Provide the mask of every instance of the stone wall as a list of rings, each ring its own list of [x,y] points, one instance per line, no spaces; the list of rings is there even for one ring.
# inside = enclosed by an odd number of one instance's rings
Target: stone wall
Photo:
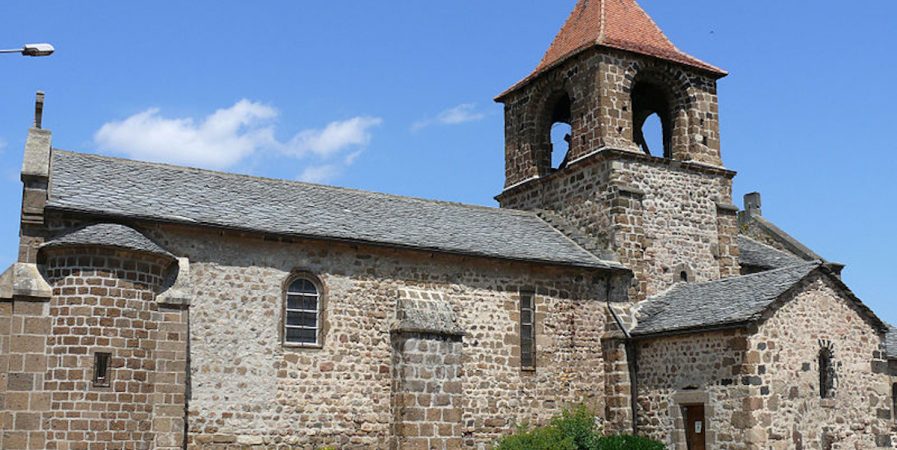
[[[550,132],[552,109],[557,98],[565,94],[571,99],[571,140],[569,160],[574,160],[604,147],[640,152],[633,140],[632,88],[640,81],[653,83],[664,90],[671,108],[672,126],[671,156],[675,159],[721,166],[718,107],[715,79],[700,72],[678,65],[625,52],[602,48],[585,51],[543,74],[500,100],[505,104],[506,188],[534,178],[547,176],[552,172]]]
[[[686,271],[693,277],[689,281],[710,281],[740,273],[735,242],[737,229],[731,207],[731,172],[630,153],[605,150],[583,161],[547,177],[507,191],[498,197],[503,207],[521,209],[548,209],[561,215],[609,252],[616,254],[620,261],[634,272],[636,285],[630,295],[633,300],[643,299],[663,291],[679,280],[679,272]]]
[[[664,441],[674,449],[685,449],[680,404],[703,403],[707,409],[707,439],[710,449],[845,449],[890,447],[890,391],[887,364],[881,349],[882,337],[829,279],[818,276],[809,280],[784,297],[766,320],[753,329],[732,330],[653,338],[638,341],[638,420],[640,433]],[[822,344],[834,349],[837,382],[833,398],[820,398],[818,356]]]
[[[461,438],[466,448],[489,445],[518,424],[543,422],[566,406],[585,403],[603,415],[605,407],[601,336],[606,330],[606,295],[626,293],[618,285],[609,286],[592,271],[324,242],[267,240],[170,226],[153,230],[154,239],[173,253],[189,257],[194,295],[191,306],[191,386],[189,425],[190,448],[245,448],[255,444],[309,449],[330,444],[342,449],[381,447],[390,441],[395,419],[392,409],[394,386],[392,364],[396,356],[390,331],[401,290],[428,292],[448,301],[464,333],[460,354],[461,422],[450,438]],[[324,339],[321,348],[288,348],[281,345],[280,330],[284,283],[296,270],[316,274],[324,287]],[[537,358],[536,371],[521,371],[519,356],[519,290],[535,289]],[[427,352],[432,345],[443,344],[427,340]]]
[[[752,389],[751,402],[757,407],[751,413],[751,421],[755,424],[757,444],[769,449],[818,448],[848,449],[861,448],[874,448],[880,445],[890,447],[890,386],[882,349],[882,337],[860,314],[852,302],[828,279],[818,277],[808,281],[798,293],[761,326],[758,333],[751,338],[751,350],[748,355],[762,381]],[[834,396],[829,399],[820,399],[818,355],[822,345],[830,345],[834,352],[836,380]]]
[[[171,259],[120,251],[81,247],[43,250],[47,281],[53,289],[50,302],[14,301],[8,340],[12,344],[3,350],[3,356],[8,359],[8,390],[4,409],[14,421],[4,428],[2,448],[56,449],[60,450],[97,449],[173,449],[182,447],[185,412],[187,312],[162,308],[154,301],[171,264]],[[110,353],[108,382],[101,385],[94,382],[94,359],[97,352]]]
[[[707,439],[708,448],[723,450],[745,449],[742,412],[743,401],[748,396],[753,379],[748,376],[746,353],[748,349],[748,338],[743,330],[730,330],[641,340],[637,342],[638,374],[638,430],[640,434],[666,443],[672,449],[685,450],[684,429],[680,409],[683,404],[705,403]]]
[[[421,450],[448,450],[462,448],[462,414],[463,408],[461,355],[463,345],[460,337],[440,334],[402,333],[393,336],[393,391],[392,395],[394,406],[394,448]]]
[[[20,298],[10,301],[0,301],[0,434],[0,449],[24,449],[43,450],[47,445],[43,419],[50,412],[51,394],[43,389],[47,368],[47,358],[46,343],[51,324],[46,301]]]

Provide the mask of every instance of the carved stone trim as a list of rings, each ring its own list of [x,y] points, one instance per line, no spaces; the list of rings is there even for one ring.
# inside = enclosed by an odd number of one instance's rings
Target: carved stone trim
[[[52,293],[52,289],[44,278],[36,264],[18,262],[9,267],[6,271],[0,274],[0,299],[5,300],[24,298],[46,301],[50,300]]]
[[[160,294],[156,296],[156,302],[161,305],[165,306],[180,307],[185,307],[190,305],[193,294],[193,288],[190,276],[190,262],[188,258],[184,257],[178,257],[177,271],[173,273],[170,287]]]

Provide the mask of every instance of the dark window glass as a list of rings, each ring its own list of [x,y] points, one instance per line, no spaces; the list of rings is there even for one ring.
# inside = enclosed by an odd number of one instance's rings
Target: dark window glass
[[[834,380],[835,376],[834,371],[834,367],[832,363],[832,353],[828,348],[824,348],[820,351],[818,360],[819,372],[819,376],[820,398],[829,398],[833,396],[834,386]]]
[[[320,297],[316,285],[311,281],[305,278],[298,278],[291,283],[287,290],[284,321],[284,339],[286,343],[307,344],[317,344],[320,325]]]
[[[535,341],[534,318],[534,306],[533,293],[529,292],[522,292],[520,295],[520,355],[522,368],[531,369],[535,367]]]
[[[94,385],[99,386],[109,386],[109,365],[111,357],[111,353],[104,353],[99,352],[95,353],[94,366]]]

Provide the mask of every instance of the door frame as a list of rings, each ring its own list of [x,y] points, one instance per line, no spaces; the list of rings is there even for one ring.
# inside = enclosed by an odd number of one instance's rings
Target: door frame
[[[686,423],[682,413],[683,407],[701,405],[704,407],[704,423],[705,445],[707,449],[712,449],[716,448],[716,430],[713,422],[715,415],[710,401],[710,397],[707,392],[698,390],[689,390],[687,391],[679,391],[671,395],[669,410],[669,414],[672,420],[672,441],[673,447],[677,450],[688,450],[686,433],[685,429]]]

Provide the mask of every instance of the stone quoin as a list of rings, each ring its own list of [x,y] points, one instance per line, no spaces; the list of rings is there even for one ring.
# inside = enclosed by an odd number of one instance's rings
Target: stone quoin
[[[748,194],[742,211],[732,203],[732,182],[736,173],[723,165],[717,85],[727,72],[678,50],[634,0],[580,0],[534,71],[496,98],[505,110],[505,184],[496,198],[501,208],[489,208],[105,157],[53,148],[51,131],[42,129],[43,93],[25,147],[19,257],[0,277],[0,449],[184,449],[487,449],[522,424],[541,424],[566,408],[582,404],[596,414],[606,433],[632,433],[659,440],[671,449],[892,449],[897,398],[897,332],[860,301],[840,279],[841,265],[822,258],[762,215],[760,194]],[[656,114],[662,127],[660,142],[648,142],[642,128]],[[570,129],[562,143],[551,136],[557,123]]]

